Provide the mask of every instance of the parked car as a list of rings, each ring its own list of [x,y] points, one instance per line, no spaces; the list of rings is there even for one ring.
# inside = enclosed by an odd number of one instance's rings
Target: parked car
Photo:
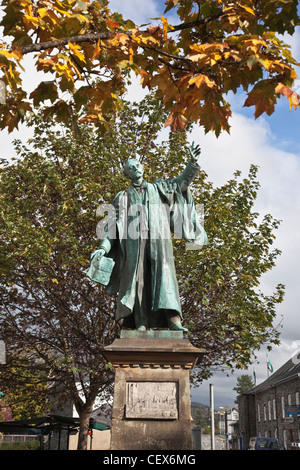
[[[253,437],[251,438],[250,439],[249,446],[248,450],[280,450],[280,448],[279,443],[277,438],[267,437]]]

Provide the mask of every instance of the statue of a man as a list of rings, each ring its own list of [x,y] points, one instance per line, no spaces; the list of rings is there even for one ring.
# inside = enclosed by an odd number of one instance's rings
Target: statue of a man
[[[200,169],[197,162],[201,149],[193,144],[189,149],[190,159],[184,171],[179,177],[169,180],[157,180],[153,183],[146,182],[143,177],[143,165],[135,159],[128,160],[124,167],[124,173],[131,181],[130,187],[118,193],[112,202],[115,222],[106,224],[100,247],[92,255],[92,259],[106,256],[113,259],[115,263],[107,288],[109,295],[117,295],[117,306],[116,319],[122,327],[143,330],[151,328],[166,328],[187,331],[182,325],[182,315],[173,253],[172,232],[196,246],[200,247],[207,243],[206,233],[198,221],[192,197],[188,187]]]

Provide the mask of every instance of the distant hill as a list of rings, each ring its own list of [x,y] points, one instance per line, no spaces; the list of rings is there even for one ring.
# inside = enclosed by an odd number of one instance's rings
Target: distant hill
[[[208,406],[198,402],[191,402],[191,413],[194,425],[200,426],[204,429],[209,423],[210,414],[210,410]]]
[[[209,406],[203,404],[198,402],[191,402],[191,408],[194,409],[192,408],[197,408],[205,410],[208,410],[209,408]]]

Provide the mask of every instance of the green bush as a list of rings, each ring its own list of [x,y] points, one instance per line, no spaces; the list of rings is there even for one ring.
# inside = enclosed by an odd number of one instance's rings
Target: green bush
[[[0,450],[39,450],[40,448],[40,442],[37,440],[30,440],[32,441],[18,442],[0,442]]]

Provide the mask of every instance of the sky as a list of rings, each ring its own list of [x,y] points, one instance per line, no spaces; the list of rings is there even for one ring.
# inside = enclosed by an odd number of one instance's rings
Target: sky
[[[273,217],[282,221],[281,225],[277,232],[274,246],[282,250],[282,255],[277,259],[276,267],[262,278],[261,289],[264,293],[272,293],[278,283],[282,283],[287,287],[284,301],[277,309],[276,324],[281,322],[281,344],[268,353],[266,344],[256,353],[257,358],[247,371],[241,371],[216,374],[210,379],[191,391],[191,399],[209,406],[209,384],[213,384],[214,392],[214,405],[216,409],[223,406],[234,406],[236,395],[232,388],[236,386],[237,377],[243,374],[252,375],[255,368],[258,384],[267,379],[266,357],[267,353],[275,371],[300,350],[300,330],[298,290],[300,275],[300,246],[299,242],[300,222],[300,111],[289,110],[287,98],[282,98],[275,109],[275,113],[270,117],[264,115],[255,120],[252,108],[243,108],[243,103],[246,98],[246,94],[231,96],[233,116],[230,121],[231,129],[230,135],[224,132],[218,139],[211,133],[205,135],[202,128],[195,126],[191,134],[191,140],[199,144],[202,150],[198,163],[208,175],[208,180],[219,186],[231,179],[235,170],[241,170],[243,176],[247,176],[251,163],[259,166],[258,178],[261,185],[255,208],[262,215],[270,213]],[[111,9],[122,13],[124,17],[129,18],[139,24],[155,22],[150,18],[160,17],[163,11],[164,0],[110,0]],[[5,130],[0,132],[0,159],[12,156],[14,152],[12,142],[15,137],[24,141],[31,136],[31,131],[22,126],[19,131],[9,134]],[[300,61],[300,28],[293,37],[285,38],[286,42],[291,44],[294,57]],[[37,77],[28,57],[25,79],[28,87],[32,87]],[[144,96],[144,91],[135,80],[128,96],[136,101]],[[296,83],[294,89],[300,93],[300,78]]]

